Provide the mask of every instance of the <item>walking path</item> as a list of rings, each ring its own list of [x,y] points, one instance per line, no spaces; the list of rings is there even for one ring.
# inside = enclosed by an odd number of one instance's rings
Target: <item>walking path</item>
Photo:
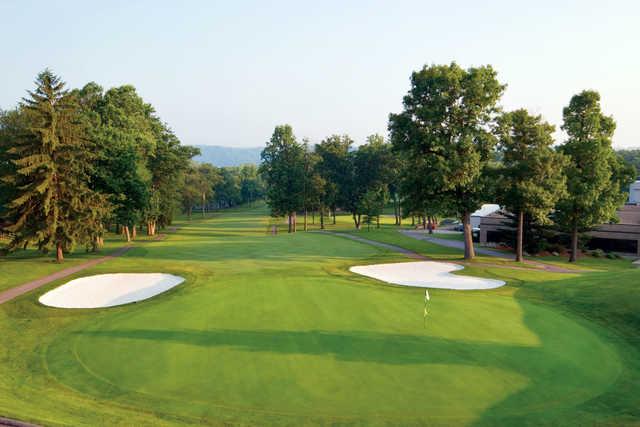
[[[438,238],[423,232],[407,230],[400,230],[401,233],[407,236],[415,239],[422,240],[437,244],[442,246],[464,250],[464,242],[462,241]],[[558,266],[530,260],[524,260],[524,264],[540,269],[551,272],[560,273],[578,273],[585,272],[585,270],[563,268]],[[475,253],[499,258],[507,260],[515,261],[515,255],[513,254],[487,248],[478,247],[477,245],[474,245]]]
[[[2,417],[0,417],[0,427],[40,427],[36,425],[24,422],[11,419]]]
[[[464,241],[439,238],[419,231],[405,230],[400,230],[401,233],[405,235],[419,240],[423,240],[432,242],[442,246],[464,250]],[[478,254],[497,257],[506,259],[515,260],[515,256],[499,251],[486,248],[481,248],[474,244],[474,251]]]
[[[343,233],[334,232],[326,231],[319,231],[319,233],[327,234],[337,236],[343,237],[363,243],[378,247],[384,248],[389,250],[395,252],[401,253],[405,255],[409,258],[420,260],[426,260],[430,259],[430,258],[398,246],[384,243],[367,239],[349,234]]]
[[[523,270],[527,271],[540,270],[557,273],[580,273],[585,270],[568,269],[548,264],[528,260],[524,262],[527,266],[496,264],[480,262],[470,262],[451,260],[438,260],[406,249],[399,246],[394,245],[371,240],[345,233],[325,231],[319,231],[320,233],[342,237],[357,241],[374,246],[383,248],[403,254],[409,258],[421,260],[432,260],[453,263],[461,265],[505,268],[515,270]],[[417,236],[410,234],[411,232],[402,231],[403,234],[421,240],[431,241],[437,244],[441,242],[445,242],[444,246],[455,248],[463,248],[463,246],[449,245],[452,243],[463,244],[463,242],[434,238],[421,236],[420,232]],[[507,254],[482,248],[482,252],[478,251],[484,255],[494,256],[512,260],[516,258],[509,258]]]
[[[127,245],[116,250],[110,254],[96,259],[91,260],[75,266],[67,268],[43,277],[9,289],[0,293],[0,305],[33,290],[41,287],[56,280],[61,279],[83,270],[102,263],[114,258],[122,255],[128,251],[133,246]]]
[[[83,270],[97,265],[122,255],[133,247],[130,243],[107,255],[72,267],[67,268],[40,278],[6,290],[0,293],[0,305],[33,290],[41,287],[56,280],[64,278]],[[165,234],[158,234],[152,240],[142,241],[139,242],[145,242],[162,240],[168,236]],[[173,226],[167,230],[171,233],[177,231],[178,227]],[[1,420],[0,418],[0,426],[2,426]]]

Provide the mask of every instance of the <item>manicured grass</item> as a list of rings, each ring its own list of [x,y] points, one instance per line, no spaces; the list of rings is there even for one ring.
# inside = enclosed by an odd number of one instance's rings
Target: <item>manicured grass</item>
[[[310,233],[269,235],[265,208],[219,212],[204,220],[182,221],[180,230],[164,241],[139,244],[124,256],[80,274],[84,275],[112,272],[166,272],[184,276],[188,281],[170,292],[137,304],[102,310],[69,310],[45,308],[35,302],[44,289],[0,306],[0,414],[53,425],[444,425],[619,425],[637,422],[640,416],[639,295],[640,271],[623,267],[604,272],[565,275],[476,265],[462,273],[506,279],[510,285],[491,291],[432,291],[431,315],[423,326],[423,290],[386,285],[348,272],[350,265],[407,260],[400,255],[339,237]],[[461,257],[459,251],[412,239],[388,228],[360,234],[443,259]],[[336,229],[349,225],[341,218]]]

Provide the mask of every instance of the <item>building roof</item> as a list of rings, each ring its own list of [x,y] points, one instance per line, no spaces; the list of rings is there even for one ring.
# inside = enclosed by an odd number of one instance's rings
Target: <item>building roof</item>
[[[471,214],[472,218],[473,216],[478,217],[482,217],[487,216],[495,212],[500,210],[500,206],[497,204],[483,204],[480,209],[479,209]]]

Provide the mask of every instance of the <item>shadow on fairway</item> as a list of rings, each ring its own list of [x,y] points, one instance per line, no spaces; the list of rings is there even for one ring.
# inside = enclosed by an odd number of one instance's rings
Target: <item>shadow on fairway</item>
[[[243,351],[332,356],[339,360],[357,362],[373,362],[385,364],[429,364],[438,363],[504,367],[513,364],[512,359],[521,360],[528,355],[535,361],[539,347],[523,346],[507,346],[495,343],[449,340],[436,337],[349,331],[335,332],[313,330],[307,331],[279,331],[273,330],[255,331],[216,329],[203,331],[191,330],[172,330],[130,329],[126,330],[80,331],[75,334],[99,338],[145,340],[176,343],[210,347],[215,346],[236,348]]]

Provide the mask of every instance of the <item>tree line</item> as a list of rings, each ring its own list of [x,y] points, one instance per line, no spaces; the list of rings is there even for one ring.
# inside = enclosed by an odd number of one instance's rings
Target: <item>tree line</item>
[[[190,213],[195,203],[204,206],[215,190],[219,195],[218,204],[228,206],[260,197],[256,169],[220,170],[209,165],[195,165],[191,159],[200,152],[196,148],[182,145],[171,129],[158,116],[153,107],[139,96],[133,86],[125,85],[106,90],[92,82],[79,89],[67,89],[62,79],[47,69],[37,76],[34,89],[13,109],[0,112],[0,231],[11,239],[5,250],[12,251],[33,245],[43,252],[55,251],[58,262],[77,245],[83,245],[89,250],[99,250],[108,227],[121,234],[128,240],[135,239],[138,231],[145,227],[147,235],[155,235],[158,229],[168,226],[181,208]],[[195,190],[199,201],[192,203],[187,201]]]
[[[573,96],[563,111],[562,129],[568,137],[559,145],[554,139],[555,128],[541,117],[522,109],[504,112],[499,103],[506,86],[498,80],[496,71],[490,66],[463,68],[455,63],[445,65],[430,65],[412,73],[409,92],[403,98],[403,111],[389,115],[389,139],[372,134],[362,146],[353,147],[354,141],[347,135],[330,136],[313,147],[306,141],[298,142],[289,125],[277,126],[262,154],[261,170],[267,186],[266,197],[274,216],[288,216],[289,232],[296,232],[297,212],[303,212],[305,230],[307,211],[320,211],[321,227],[326,213],[334,217],[337,209],[350,213],[357,229],[361,228],[362,220],[369,224],[378,222],[384,206],[391,200],[399,226],[401,217],[420,215],[429,225],[436,216],[454,216],[462,220],[466,260],[474,257],[470,216],[485,202],[497,202],[517,218],[516,258],[522,262],[525,219],[544,225],[553,225],[571,236],[571,262],[576,260],[579,234],[602,223],[616,220],[616,212],[626,199],[626,190],[637,172],[612,149],[615,120],[601,111],[599,94],[592,90],[585,90]]]
[[[229,208],[244,204],[250,205],[264,198],[265,188],[263,180],[255,164],[247,164],[239,166],[222,167],[218,168],[208,163],[200,164],[191,164],[185,175],[181,201],[183,210],[190,219],[195,209],[199,209],[203,216],[209,210]]]
[[[341,209],[350,214],[356,228],[360,229],[363,221],[369,225],[374,221],[378,223],[380,214],[390,195],[397,188],[392,184],[397,181],[399,169],[398,158],[380,135],[372,135],[367,138],[367,142],[356,149],[353,145],[354,141],[347,135],[331,135],[312,148],[307,140],[298,141],[289,125],[276,126],[270,140],[261,155],[262,159],[260,170],[266,184],[266,198],[274,216],[286,216],[288,220],[288,232],[297,231],[297,212],[303,212],[303,230],[307,230],[309,212],[319,212],[320,225],[323,230],[327,218],[335,224],[336,210]]]

